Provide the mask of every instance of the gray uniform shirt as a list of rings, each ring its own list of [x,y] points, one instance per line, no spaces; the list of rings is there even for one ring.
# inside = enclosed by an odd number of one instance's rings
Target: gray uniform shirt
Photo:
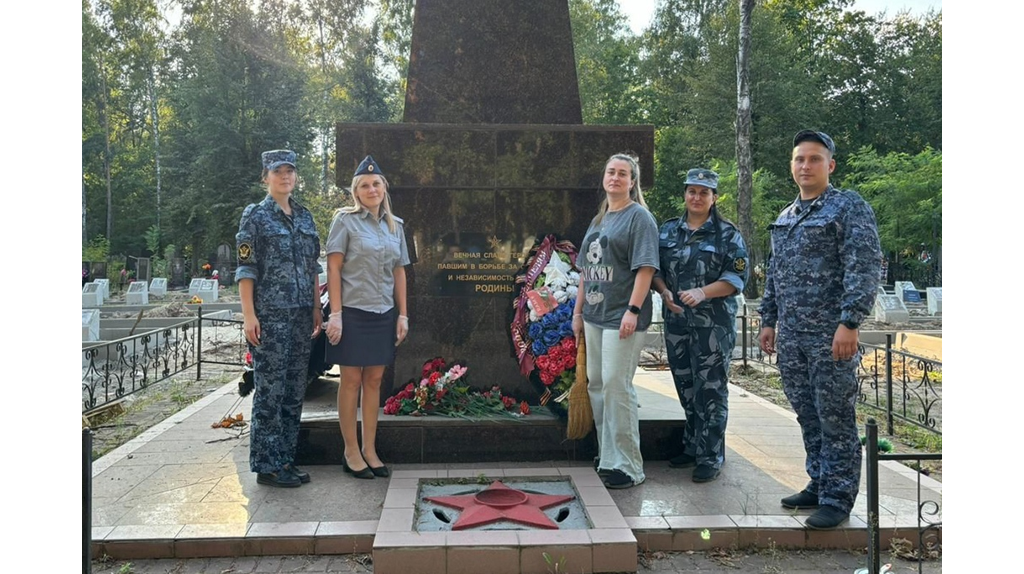
[[[577,258],[577,265],[581,267],[584,293],[583,319],[587,322],[608,329],[619,329],[622,318],[627,309],[638,269],[644,267],[659,268],[658,227],[651,213],[641,205],[634,203],[621,210],[606,213],[601,222],[596,224],[592,222],[586,233],[582,246],[583,251]],[[645,296],[637,322],[637,331],[648,329],[652,319],[652,303],[650,290]]]
[[[352,307],[375,313],[383,313],[394,307],[394,268],[410,264],[403,219],[393,216],[397,230],[392,234],[383,215],[375,219],[367,210],[357,213],[339,212],[333,220],[326,245],[326,253],[344,253],[344,263],[342,269],[342,303],[344,307]]]

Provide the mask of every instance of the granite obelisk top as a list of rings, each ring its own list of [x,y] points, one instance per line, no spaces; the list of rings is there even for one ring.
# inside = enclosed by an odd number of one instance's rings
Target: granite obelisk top
[[[404,115],[404,123],[493,124],[582,124],[582,117],[567,0],[496,1],[490,0],[416,0]]]

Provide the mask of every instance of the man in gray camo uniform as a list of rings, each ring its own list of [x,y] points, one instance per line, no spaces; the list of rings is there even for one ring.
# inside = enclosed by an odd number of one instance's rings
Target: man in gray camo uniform
[[[764,353],[779,352],[778,362],[784,390],[796,413],[806,450],[806,469],[811,481],[803,491],[780,500],[783,508],[816,508],[806,520],[807,527],[818,529],[834,528],[848,519],[859,489],[862,456],[855,408],[858,391],[856,371],[859,362],[858,331],[861,322],[872,310],[880,278],[881,252],[874,213],[868,203],[853,191],[836,189],[828,180],[835,167],[833,139],[821,131],[802,130],[795,137],[790,170],[801,192],[794,202],[784,208],[770,228],[772,249],[760,311],[762,327],[758,340]]]

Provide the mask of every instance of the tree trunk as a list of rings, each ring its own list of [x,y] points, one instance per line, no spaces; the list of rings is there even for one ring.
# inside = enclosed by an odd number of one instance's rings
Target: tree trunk
[[[106,238],[108,242],[112,240],[112,217],[113,213],[111,175],[111,157],[109,120],[107,112],[107,106],[108,90],[105,72],[105,62],[101,59],[100,66],[100,71],[102,87],[101,96],[99,104],[99,111],[104,128],[105,134],[104,170],[106,183],[106,205],[107,209],[106,226]]]
[[[159,121],[158,117],[156,95],[155,80],[152,66],[149,70],[149,75],[147,85],[150,104],[150,112],[154,141],[155,170],[156,180],[156,222],[157,230],[160,231],[161,215],[161,178]],[[152,255],[159,258],[161,245],[158,244],[157,251]]]
[[[745,291],[746,297],[755,298],[759,296],[756,279],[753,275],[753,267],[756,262],[751,243],[753,239],[752,195],[753,191],[752,177],[751,132],[751,105],[749,81],[749,65],[751,45],[751,23],[754,0],[740,0],[740,27],[737,63],[737,112],[736,135],[737,176],[738,182],[737,205],[739,230],[747,243],[751,266],[750,275],[752,280],[748,280]]]

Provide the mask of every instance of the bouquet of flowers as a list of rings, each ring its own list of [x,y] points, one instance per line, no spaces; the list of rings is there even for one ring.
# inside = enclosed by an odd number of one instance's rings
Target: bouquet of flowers
[[[518,293],[514,303],[516,312],[511,328],[521,372],[540,384],[542,394],[540,404],[545,405],[553,396],[558,398],[555,403],[564,409],[568,408],[562,401],[575,380],[577,349],[572,326],[572,321],[579,283],[579,274],[575,267],[576,251],[571,242],[558,240],[550,234],[532,250],[523,271],[516,278]]]
[[[483,417],[496,414],[518,416],[529,414],[529,409],[525,402],[519,403],[512,397],[503,394],[499,386],[494,386],[488,391],[482,392],[472,391],[464,376],[468,368],[464,361],[456,361],[449,365],[442,357],[436,357],[424,363],[419,380],[410,380],[404,388],[385,401],[384,414],[422,416],[433,414],[466,418]]]

